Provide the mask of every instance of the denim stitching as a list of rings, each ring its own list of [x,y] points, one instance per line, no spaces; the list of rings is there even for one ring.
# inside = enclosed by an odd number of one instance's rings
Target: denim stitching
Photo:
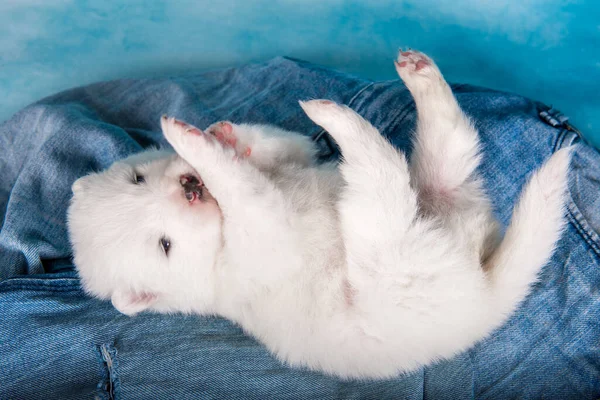
[[[120,386],[116,369],[118,365],[117,360],[117,350],[111,342],[110,344],[104,344],[97,347],[103,363],[105,373],[103,379],[98,385],[99,390],[106,394],[110,400],[117,400],[118,396],[117,392]]]
[[[383,127],[379,130],[383,137],[389,138],[388,132],[395,132],[399,126],[405,119],[409,114],[411,110],[416,110],[414,100],[409,100],[404,106],[398,109],[395,109],[396,112],[394,116],[390,118],[387,126]],[[377,83],[381,84],[386,83],[391,83],[399,80],[395,79],[393,80],[385,81],[373,82],[361,90],[351,99],[350,104],[355,100],[367,89]],[[404,84],[404,88],[407,92],[408,90]]]
[[[568,217],[570,221],[575,227],[577,232],[599,257],[600,255],[600,237],[596,231],[592,229],[574,201],[569,191],[569,198],[566,205]],[[565,142],[571,145],[582,139],[581,136],[576,131],[566,128],[560,130],[554,148],[554,152],[565,146]]]
[[[592,229],[588,228],[586,230],[587,224],[585,219],[578,209],[574,202],[570,200],[567,207],[568,215],[569,219],[576,229],[578,233],[591,248],[596,254],[596,255],[600,257],[600,238]]]
[[[108,391],[107,383],[109,380],[109,374],[107,369],[105,363],[101,347],[99,345],[95,347],[96,356],[98,365],[98,371],[100,378],[101,378],[96,386],[97,391],[94,396],[94,400],[105,400],[110,399],[109,389]]]
[[[395,132],[398,128],[405,120],[410,113],[410,111],[416,111],[416,106],[414,102],[410,102],[404,106],[397,115],[396,117],[388,127],[387,130],[390,132]],[[415,127],[416,130],[416,124]]]

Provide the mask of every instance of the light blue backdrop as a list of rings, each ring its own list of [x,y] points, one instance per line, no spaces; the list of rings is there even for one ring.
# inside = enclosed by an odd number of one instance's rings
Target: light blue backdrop
[[[179,73],[264,60],[277,55],[287,55],[326,65],[374,79],[395,79],[395,72],[391,62],[398,46],[408,46],[423,50],[433,56],[449,80],[480,85],[516,92],[554,105],[567,114],[589,139],[600,145],[600,1],[552,0],[374,0],[370,1],[314,0],[227,0],[195,1],[137,0],[128,1],[56,0],[0,0],[0,120],[4,120],[20,108],[42,97],[67,88],[100,80]]]

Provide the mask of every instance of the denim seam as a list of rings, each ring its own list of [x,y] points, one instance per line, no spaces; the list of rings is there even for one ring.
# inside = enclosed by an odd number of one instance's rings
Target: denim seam
[[[388,125],[385,130],[387,132],[395,132],[398,128],[403,122],[409,114],[412,109],[416,112],[416,106],[413,99],[413,101],[408,102],[405,106],[398,110],[398,113],[393,117]],[[381,133],[386,137],[388,137],[388,135]],[[416,131],[416,124],[415,129]]]
[[[111,397],[107,386],[110,379],[108,371],[106,367],[101,347],[100,345],[95,346],[96,357],[98,366],[98,372],[100,379],[96,387],[96,393],[94,396],[94,400],[101,400],[110,399]]]
[[[395,132],[398,127],[404,120],[409,113],[412,108],[416,110],[414,100],[411,96],[412,100],[408,101],[402,108],[396,109],[397,113],[392,117],[386,127],[380,129],[380,133],[387,138],[390,136],[386,132]],[[377,83],[390,83],[398,81],[398,79],[394,79],[386,81],[373,82],[361,90],[352,98],[351,103],[355,100],[367,89]],[[405,90],[409,90],[408,89],[404,84]]]
[[[563,147],[564,147],[564,143],[569,139],[570,139],[570,144],[579,140],[581,140],[581,138],[576,132],[566,129],[562,128],[564,129],[561,129],[557,136],[554,146],[554,151],[556,151]]]
[[[388,129],[390,132],[394,132],[405,120],[410,114],[410,111],[416,111],[416,104],[414,102],[410,102],[404,107],[399,112],[395,122],[389,126],[388,125]],[[418,121],[417,121],[413,130],[413,134],[416,132]]]
[[[567,204],[568,218],[575,228],[578,233],[597,255],[600,257],[600,236],[592,229],[574,201],[569,190],[569,197]],[[559,133],[553,150],[556,151],[563,147],[566,142],[572,143],[577,141],[580,137],[577,132],[569,129],[562,129]]]
[[[366,85],[362,88],[349,100],[348,105],[349,106],[351,106],[358,97],[365,91],[369,88],[375,85],[376,82],[370,82],[370,83]]]
[[[97,346],[97,351],[99,352],[104,372],[102,380],[99,382],[98,387],[102,394],[107,395],[109,400],[118,400],[119,396],[120,384],[117,371],[118,364],[117,355],[117,350],[114,345],[114,343],[107,343]]]
[[[555,152],[562,148],[564,142],[566,137],[567,133],[566,129],[560,129],[560,130],[556,138],[553,148],[553,152]]]
[[[596,255],[600,257],[600,239],[594,231],[590,229],[586,229],[587,223],[585,219],[575,204],[572,200],[570,200],[567,207],[569,219],[576,229],[578,233],[591,248],[596,254]]]

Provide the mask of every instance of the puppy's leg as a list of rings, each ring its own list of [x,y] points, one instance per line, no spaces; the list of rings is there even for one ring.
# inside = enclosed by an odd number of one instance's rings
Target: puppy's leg
[[[390,243],[398,243],[412,224],[417,212],[417,203],[415,194],[410,186],[408,166],[404,154],[395,149],[372,125],[348,107],[339,105],[327,100],[315,100],[301,103],[302,108],[313,121],[327,130],[339,145],[343,158],[340,169],[346,183],[339,205],[339,211],[349,264],[376,264],[378,258],[390,252]]]
[[[415,185],[426,211],[433,211],[447,212],[447,208],[454,206],[456,197],[463,196],[464,184],[470,180],[480,161],[478,135],[468,118],[462,112],[449,86],[432,60],[423,54],[413,51],[400,52],[396,64],[396,69],[410,91],[415,101],[418,115],[417,129],[411,161],[411,167]]]
[[[411,161],[411,172],[414,186],[418,193],[420,208],[426,214],[432,214],[443,218],[456,233],[468,237],[473,246],[480,247],[481,255],[484,259],[496,240],[496,223],[492,216],[488,199],[483,192],[481,183],[475,173],[480,161],[478,133],[467,116],[461,110],[449,86],[433,61],[424,54],[414,51],[400,51],[396,65],[397,71],[411,93],[415,101],[418,115],[417,129]],[[487,240],[491,243],[480,243]]]
[[[223,225],[225,246],[233,251],[227,253],[231,265],[248,265],[248,263],[260,263],[261,268],[254,271],[246,270],[240,272],[236,279],[256,281],[261,284],[268,284],[297,265],[294,255],[293,230],[289,228],[287,204],[280,190],[275,187],[267,177],[247,160],[236,155],[234,148],[221,144],[214,136],[209,135],[194,127],[172,118],[163,117],[161,121],[162,130],[166,138],[178,154],[197,170],[206,186],[217,201],[223,215]],[[273,271],[268,266],[287,266]]]
[[[234,148],[238,156],[247,158],[252,164],[264,171],[270,170],[281,164],[297,164],[301,166],[313,165],[316,158],[317,148],[314,142],[309,138],[300,134],[283,130],[275,126],[267,125],[235,124],[228,121],[220,121],[207,128],[206,132],[214,136],[221,142]]]

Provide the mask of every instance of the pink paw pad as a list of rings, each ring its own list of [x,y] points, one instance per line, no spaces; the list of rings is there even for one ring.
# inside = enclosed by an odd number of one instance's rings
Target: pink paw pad
[[[423,54],[415,51],[400,51],[398,59],[395,63],[398,68],[405,68],[410,67],[414,68],[414,71],[418,71],[423,69],[428,66],[432,65],[431,61]]]
[[[219,127],[222,132],[227,135],[228,135],[232,134],[233,130],[233,126],[228,122],[224,122],[224,121],[219,123]]]
[[[251,156],[251,147],[246,147],[243,151],[238,148],[238,138],[234,132],[234,128],[233,124],[227,121],[222,121],[212,125],[212,126],[208,128],[207,132],[212,135],[223,145],[231,147],[236,150],[236,155],[233,160],[237,160]]]
[[[208,129],[208,133],[212,134],[221,144],[226,145],[233,147],[237,146],[237,138],[233,132],[233,127],[231,123],[224,121],[217,123],[213,125]]]
[[[419,70],[431,64],[426,60],[418,60],[416,64],[416,70]]]

